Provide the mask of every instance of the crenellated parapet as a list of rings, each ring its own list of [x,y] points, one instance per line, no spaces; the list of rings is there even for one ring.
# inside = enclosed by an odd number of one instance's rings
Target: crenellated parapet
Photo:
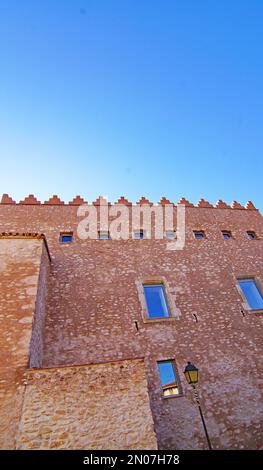
[[[177,202],[173,202],[164,197],[163,196],[157,204],[162,206],[169,205],[184,205],[189,208],[220,209],[249,210],[259,211],[250,200],[243,206],[239,202],[233,201],[230,206],[222,200],[218,200],[214,205],[202,198],[198,202],[197,204],[194,204],[184,197]],[[66,203],[55,194],[43,203],[41,203],[32,193],[19,202],[17,202],[11,198],[8,194],[3,194],[0,203],[2,205],[27,205],[34,206],[32,205],[43,206],[79,206],[83,204],[88,204],[86,200],[79,195],[75,196],[72,200]],[[97,206],[102,205],[112,205],[104,196],[100,196],[94,201],[89,203],[91,205]],[[136,203],[136,205],[147,205],[151,206],[156,205],[144,196],[142,196]],[[134,204],[123,196],[122,196],[113,204],[122,204],[127,206],[131,206]]]

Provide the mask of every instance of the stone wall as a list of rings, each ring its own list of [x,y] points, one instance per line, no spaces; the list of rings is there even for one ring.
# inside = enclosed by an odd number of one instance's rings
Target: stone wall
[[[23,384],[23,374],[29,363],[29,352],[32,333],[32,325],[35,319],[45,308],[43,299],[40,311],[38,311],[39,303],[38,299],[40,266],[42,261],[45,265],[45,272],[47,272],[49,263],[42,239],[36,239],[28,237],[9,237],[0,238],[0,421],[1,425],[0,436],[0,448],[11,449],[15,448],[15,436],[20,417],[24,389]],[[41,284],[48,284],[43,272]]]
[[[28,371],[23,404],[20,427],[16,447],[18,449],[156,449],[157,444],[149,402],[144,364],[143,360],[123,361],[93,365],[46,369]]]
[[[45,322],[46,306],[46,302],[48,291],[48,284],[50,272],[50,259],[48,250],[43,248],[41,256],[39,273],[38,280],[37,294],[36,301],[34,319],[33,317],[32,333],[30,345],[30,352],[29,367],[41,367],[43,362],[44,348],[44,330]]]

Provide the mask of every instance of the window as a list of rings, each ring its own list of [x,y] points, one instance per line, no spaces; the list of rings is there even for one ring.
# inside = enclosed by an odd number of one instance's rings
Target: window
[[[158,322],[165,323],[170,323],[178,319],[181,313],[176,301],[176,294],[173,288],[170,286],[165,277],[158,275],[151,275],[151,277],[146,277],[135,280],[135,282],[138,292],[138,297],[141,308],[141,313],[143,322],[149,325]]]
[[[196,239],[201,239],[205,238],[205,235],[204,231],[194,231],[194,235]]]
[[[71,243],[73,240],[73,234],[72,232],[66,233],[62,232],[64,233],[60,233],[60,237],[59,239],[60,243]]]
[[[257,237],[255,232],[253,231],[248,231],[247,234],[248,239],[253,240],[251,239],[256,239]]]
[[[174,231],[166,231],[164,234],[165,238],[171,239],[175,239],[176,237],[176,232]]]
[[[148,318],[165,318],[170,316],[170,315],[165,294],[164,287],[162,284],[149,284],[143,286],[144,292],[147,308]]]
[[[223,238],[228,239],[232,238],[232,233],[229,231],[222,231]]]
[[[99,231],[98,234],[98,239],[110,239],[110,233],[107,231]]]
[[[175,368],[175,362],[172,360],[167,360],[165,361],[161,361],[157,362],[159,371],[161,382],[163,394],[164,397],[169,397],[174,396],[179,394],[179,389],[176,371]]]
[[[254,279],[250,278],[251,279],[239,279],[238,282],[240,287],[247,302],[249,306],[252,310],[262,310],[263,308],[263,298],[261,293]]]
[[[134,234],[134,238],[137,239],[141,239],[145,238],[145,235],[143,230],[139,230],[141,231],[135,231]]]

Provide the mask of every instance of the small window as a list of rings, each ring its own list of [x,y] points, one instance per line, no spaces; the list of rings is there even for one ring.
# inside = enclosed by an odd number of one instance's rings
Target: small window
[[[148,284],[143,286],[144,292],[147,308],[148,318],[165,318],[170,316],[166,298],[163,284]]]
[[[164,234],[165,238],[171,239],[175,239],[176,237],[176,232],[174,231],[166,231]]]
[[[262,310],[263,308],[263,298],[261,293],[254,279],[250,278],[251,279],[239,279],[238,281],[239,285],[248,304],[252,310]]]
[[[157,362],[159,371],[161,382],[163,394],[164,397],[168,397],[175,396],[179,394],[179,389],[176,371],[175,368],[175,362],[172,360],[167,360],[165,361],[161,361]]]
[[[232,238],[232,233],[229,231],[222,231],[222,234],[224,239],[228,239]]]
[[[205,235],[204,231],[194,231],[194,235],[196,239],[201,239],[205,238]]]
[[[248,231],[247,234],[248,239],[251,240],[252,240],[257,238],[256,233],[253,231]]]
[[[73,233],[60,233],[60,237],[59,239],[60,243],[71,243],[73,240]]]
[[[138,230],[140,231],[135,231],[134,234],[134,238],[137,239],[141,239],[145,238],[145,235],[143,230]]]
[[[110,239],[110,233],[107,231],[99,231],[98,234],[98,239]]]

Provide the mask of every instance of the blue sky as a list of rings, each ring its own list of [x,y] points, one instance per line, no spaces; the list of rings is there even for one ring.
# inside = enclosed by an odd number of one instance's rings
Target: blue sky
[[[7,192],[18,201],[31,192],[42,200],[55,193],[67,202],[78,193],[91,202],[101,193],[114,202],[122,194],[134,202],[143,194],[156,203],[163,195],[175,202],[184,196],[195,203],[202,197],[213,203],[220,198],[230,203],[234,198],[243,204],[250,199],[263,210],[262,182],[263,112],[263,0],[1,0],[0,6],[0,193]]]

